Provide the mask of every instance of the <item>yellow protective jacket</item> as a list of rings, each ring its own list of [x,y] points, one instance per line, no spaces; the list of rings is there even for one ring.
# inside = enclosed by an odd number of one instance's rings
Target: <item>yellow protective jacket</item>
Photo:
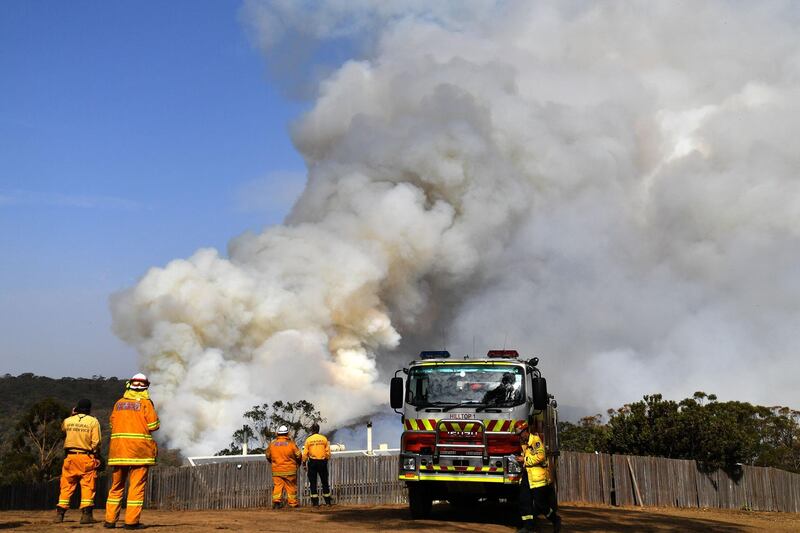
[[[296,475],[298,466],[300,464],[302,455],[295,442],[285,435],[280,435],[275,440],[271,441],[265,452],[267,461],[272,464],[272,476],[292,476]]]
[[[121,399],[115,403],[110,419],[111,435],[108,464],[113,466],[132,465],[154,465],[157,457],[157,445],[150,433],[159,430],[160,424],[157,413],[147,391],[139,391],[127,390]]]
[[[548,463],[544,444],[541,439],[537,434],[531,433],[529,437],[527,445],[523,446],[524,465],[527,471],[527,476],[530,487],[534,488],[546,486],[551,482]]]
[[[88,453],[94,453],[98,451],[101,439],[101,433],[99,421],[95,417],[85,414],[75,414],[65,419],[62,424],[62,429],[66,434],[64,444],[64,448],[69,451],[80,451]]]
[[[331,456],[330,445],[328,440],[324,435],[318,434],[312,434],[305,441],[302,452],[302,461],[305,462],[309,459],[322,460],[328,460]]]

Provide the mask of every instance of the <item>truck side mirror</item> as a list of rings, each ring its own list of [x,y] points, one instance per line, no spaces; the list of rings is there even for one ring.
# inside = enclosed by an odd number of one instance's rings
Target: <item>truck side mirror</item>
[[[403,407],[404,385],[402,377],[395,377],[391,379],[390,386],[390,404],[393,409],[398,409]]]
[[[532,392],[534,408],[537,410],[544,410],[547,406],[549,398],[547,391],[546,378],[538,377],[532,379]]]

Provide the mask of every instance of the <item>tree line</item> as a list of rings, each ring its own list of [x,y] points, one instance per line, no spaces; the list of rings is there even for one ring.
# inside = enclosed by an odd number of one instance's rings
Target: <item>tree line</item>
[[[110,413],[115,401],[124,393],[125,381],[114,377],[94,376],[90,378],[52,378],[26,373],[15,377],[8,374],[0,377],[0,485],[46,481],[60,476],[63,459],[63,447],[64,435],[60,428],[63,420],[68,417],[79,399],[88,397],[92,402],[92,415],[99,420],[102,430],[101,454],[106,457],[110,438],[108,423]],[[159,464],[166,465],[181,464],[182,460],[177,451],[161,447],[159,451]]]
[[[607,411],[607,421],[599,414],[581,419],[578,423],[559,422],[560,448],[570,451],[653,456],[695,460],[703,468],[710,470],[722,469],[733,473],[742,465],[773,467],[793,472],[800,472],[800,411],[780,406],[768,407],[737,401],[720,402],[715,395],[698,391],[691,397],[679,401],[667,400],[660,394],[645,395],[642,400]]]
[[[48,481],[60,476],[64,455],[63,451],[64,435],[60,427],[80,398],[88,398],[93,402],[92,415],[100,420],[102,431],[101,455],[107,456],[110,437],[108,424],[111,408],[124,392],[125,381],[114,377],[94,376],[90,378],[52,378],[26,373],[18,376],[6,375],[0,377],[0,481],[1,485]],[[243,415],[245,424],[233,434],[229,447],[219,451],[218,455],[241,454],[245,441],[251,453],[263,453],[269,441],[274,437],[279,426],[287,425],[295,439],[302,442],[309,433],[312,424],[326,421],[311,402],[301,400],[296,402],[278,401],[254,406]],[[161,446],[159,450],[158,465],[174,466],[182,464],[183,460],[178,451]]]

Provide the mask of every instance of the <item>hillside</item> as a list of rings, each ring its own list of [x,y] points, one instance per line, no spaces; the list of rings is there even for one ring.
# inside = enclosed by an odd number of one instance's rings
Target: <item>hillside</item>
[[[99,407],[103,404],[108,404],[107,409],[119,398],[124,390],[124,381],[114,377],[93,376],[92,378],[81,378],[63,377],[58,379],[26,373],[18,376],[6,374],[0,378],[0,407],[4,412],[24,410],[39,399],[46,397],[52,397],[68,405],[73,405],[80,398],[87,397]]]
[[[63,377],[58,379],[26,373],[18,376],[6,374],[0,378],[0,415],[5,423],[9,418],[14,419],[22,412],[41,399],[49,397],[58,400],[68,407],[73,407],[81,397],[91,399],[93,406],[93,414],[102,420],[106,419],[114,402],[123,394],[125,381],[114,377],[93,376],[92,378],[81,378]],[[3,430],[8,429],[7,424],[2,424]]]
[[[90,399],[93,405],[92,414],[100,421],[103,432],[103,453],[108,450],[108,421],[111,409],[124,392],[125,380],[114,377],[93,376],[92,378],[74,378],[70,377],[52,378],[26,373],[18,376],[7,374],[0,377],[0,456],[5,451],[19,416],[37,402],[45,398],[54,398],[68,408],[73,407],[81,397]],[[180,459],[175,452],[162,448],[159,452],[159,463],[180,464]]]

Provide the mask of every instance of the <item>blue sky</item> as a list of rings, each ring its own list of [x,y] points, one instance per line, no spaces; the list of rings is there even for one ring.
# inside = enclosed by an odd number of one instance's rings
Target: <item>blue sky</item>
[[[111,292],[131,286],[146,270],[210,245],[224,251],[230,237],[281,222],[302,182],[303,162],[291,144],[287,126],[308,104],[286,98],[270,79],[264,56],[251,44],[238,17],[240,3],[228,1],[112,2],[11,0],[0,5],[0,374],[30,372],[53,376],[124,375],[136,370],[136,354],[111,334],[107,299]]]

